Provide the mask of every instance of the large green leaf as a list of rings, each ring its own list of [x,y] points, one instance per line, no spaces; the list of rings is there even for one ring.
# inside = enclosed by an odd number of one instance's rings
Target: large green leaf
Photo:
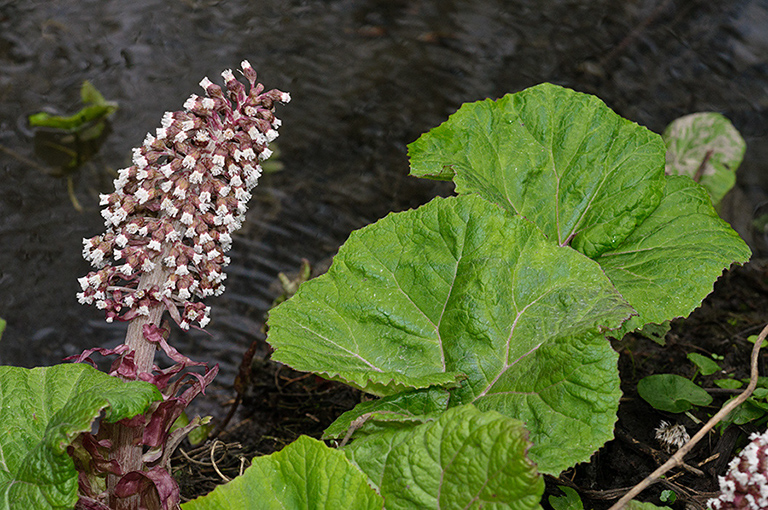
[[[183,510],[276,510],[280,509],[303,510],[341,510],[345,509],[374,510],[383,508],[383,499],[368,484],[366,476],[350,463],[341,451],[328,448],[321,442],[306,436],[301,437],[278,453],[253,459],[252,465],[241,476],[226,484],[218,487],[207,495],[181,505]]]
[[[545,83],[494,101],[489,100],[465,104],[444,123],[423,135],[409,146],[412,175],[455,180],[457,193],[476,193],[530,219],[549,237],[562,246],[569,244],[592,258],[616,246],[658,205],[662,195],[664,166],[664,144],[659,136],[617,115],[596,97]]]
[[[473,406],[460,406],[443,413],[436,421],[404,429],[399,429],[355,441],[343,451],[365,472],[384,498],[387,510],[434,509],[475,509],[486,508],[523,510],[540,508],[539,502],[544,489],[543,479],[536,471],[535,465],[525,456],[530,445],[521,422],[494,412],[481,412]]]
[[[0,407],[2,418],[0,425],[0,509],[22,508],[47,509],[73,508],[77,501],[78,475],[73,462],[67,453],[67,447],[82,432],[90,431],[94,421],[103,409],[105,422],[113,422],[143,413],[153,401],[163,398],[155,385],[144,382],[124,382],[84,364],[67,364],[31,369],[4,366],[0,367]]]
[[[475,193],[533,221],[545,234],[562,245],[568,244],[599,262],[623,296],[640,313],[623,327],[622,332],[688,315],[711,291],[714,280],[733,262],[745,262],[751,254],[747,246],[730,227],[719,219],[703,189],[685,177],[664,177],[665,148],[660,136],[617,115],[597,98],[547,83],[498,99],[464,105],[442,125],[425,134],[409,146],[412,175],[449,179],[454,178],[457,193]],[[724,141],[721,146],[712,164],[733,165],[736,160],[725,159]],[[680,148],[687,154],[694,149]]]
[[[698,178],[698,182],[707,189],[713,203],[717,205],[728,191],[735,185],[736,171],[741,163],[746,147],[746,143],[740,134],[727,118],[715,111],[688,115],[677,119],[670,124],[662,135],[667,146],[666,161],[666,173],[672,175],[685,175]]]
[[[730,226],[717,215],[705,190],[686,176],[668,176],[663,198],[657,209],[616,249],[602,254],[597,260],[621,294],[628,300],[639,313],[639,317],[632,319],[640,326],[649,322],[660,323],[666,320],[687,315],[712,291],[714,282],[732,262],[746,262],[752,254],[746,244]]]
[[[390,395],[402,390],[424,388],[437,382],[450,383],[463,373],[462,385],[451,389],[451,405],[474,403],[483,410],[496,410],[526,422],[536,447],[531,452],[542,471],[555,473],[585,459],[611,437],[620,393],[615,353],[600,332],[618,326],[632,311],[595,262],[566,247],[558,247],[530,223],[474,195],[434,200],[420,209],[393,214],[351,235],[325,275],[305,283],[294,297],[271,311],[269,341],[276,349],[272,357],[297,369],[319,373],[379,395]]]

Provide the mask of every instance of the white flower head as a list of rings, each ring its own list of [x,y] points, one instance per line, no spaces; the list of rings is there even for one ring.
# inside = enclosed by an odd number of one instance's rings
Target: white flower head
[[[145,189],[144,188],[140,188],[136,191],[135,195],[139,202],[139,204],[143,204],[149,200],[150,196],[149,192]]]
[[[185,102],[183,106],[186,110],[190,110],[194,109],[195,105],[196,105],[199,98],[196,94],[192,94]]]
[[[721,493],[719,497],[708,501],[708,508],[713,509],[729,510],[734,509],[763,510],[768,508],[768,432],[761,434],[754,434],[750,435],[751,443],[746,446],[739,455],[733,458],[729,464],[728,472],[719,478]]]
[[[145,135],[141,146],[132,150],[132,166],[118,170],[114,193],[99,195],[107,234],[83,240],[83,257],[99,269],[79,279],[78,301],[106,310],[108,323],[117,318],[130,320],[136,313],[148,315],[161,299],[166,307],[172,302],[188,311],[179,324],[188,329],[192,323],[204,326],[209,322],[210,307],[203,310],[198,303],[192,309],[180,302],[193,298],[222,294],[226,275],[221,269],[231,261],[224,254],[232,245],[231,232],[240,228],[251,196],[249,192],[262,172],[257,160],[267,158],[272,152],[265,146],[276,138],[280,122],[271,114],[275,99],[285,102],[290,100],[289,94],[274,90],[264,93],[249,62],[244,59],[240,67],[251,88],[247,93],[231,69],[223,71],[226,91],[206,78],[200,81],[206,96],[192,94],[183,103],[185,111],[164,112],[159,129]],[[147,273],[163,274],[166,280],[139,292],[140,282]]]
[[[234,74],[233,73],[231,69],[227,69],[222,72],[221,75],[224,79],[226,83],[227,82],[235,80]]]
[[[195,157],[191,155],[186,155],[182,162],[182,166],[183,166],[188,169],[193,169],[197,161]]]

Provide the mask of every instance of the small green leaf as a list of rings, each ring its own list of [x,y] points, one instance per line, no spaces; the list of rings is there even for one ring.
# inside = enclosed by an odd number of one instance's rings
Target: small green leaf
[[[689,353],[687,356],[689,360],[697,366],[702,375],[707,376],[715,373],[722,370],[718,364],[710,358],[697,353]]]
[[[81,98],[85,106],[78,112],[69,116],[53,115],[43,112],[32,114],[28,118],[31,127],[44,127],[75,132],[83,130],[95,123],[102,121],[117,110],[117,103],[105,100],[102,94],[88,81],[84,81],[81,90]],[[89,138],[99,136],[95,133],[90,133]]]
[[[671,504],[675,502],[677,498],[677,494],[672,490],[666,490],[662,491],[659,497],[660,500],[665,503],[669,503]]]
[[[352,465],[341,451],[328,448],[324,443],[302,435],[298,440],[278,452],[271,455],[254,458],[250,467],[239,477],[224,485],[220,485],[210,493],[181,505],[182,510],[268,510],[291,509],[337,510],[347,509],[378,510],[383,509],[383,499],[369,486],[365,475]]]
[[[554,510],[583,510],[583,504],[576,490],[566,486],[557,486],[565,495],[560,497],[556,496],[549,496],[548,501]]]
[[[723,423],[727,425],[732,423],[738,425],[742,425],[763,417],[768,411],[766,404],[754,400],[754,398],[750,397],[730,413],[723,419]],[[737,397],[733,397],[727,401],[729,402]]]
[[[29,116],[29,122],[32,127],[45,127],[70,131],[76,131],[83,128],[87,124],[107,116],[115,109],[106,106],[94,105],[83,107],[79,112],[70,116],[51,115],[45,112],[34,114]]]
[[[203,442],[207,439],[208,435],[213,428],[213,424],[211,422],[212,418],[210,415],[202,418],[198,418],[200,425],[190,430],[186,436],[188,440],[193,446]],[[181,414],[172,425],[169,432],[188,426],[190,422],[189,418],[186,412],[182,412]]]
[[[663,137],[667,147],[666,160],[666,173],[670,175],[686,175],[692,178],[699,177],[698,181],[708,192],[713,202],[716,206],[734,185],[736,178],[735,172],[741,163],[746,147],[745,141],[728,119],[719,113],[709,112],[688,115],[675,120],[664,131]]]
[[[179,416],[170,427],[169,432],[172,432],[176,430],[184,427],[189,424],[189,418],[186,412],[182,412]]]
[[[110,104],[91,82],[86,79],[82,84],[80,93],[83,104],[87,105],[91,104],[96,105],[106,105]]]
[[[743,382],[733,379],[718,379],[713,382],[720,388],[727,389],[738,389],[743,386]]]
[[[212,416],[206,416],[200,419],[200,426],[191,430],[187,436],[188,441],[194,446],[202,443],[207,440],[209,435],[214,428],[214,425],[212,421]]]
[[[658,374],[643,378],[638,382],[637,389],[640,396],[656,409],[673,413],[685,412],[695,406],[706,406],[712,402],[712,397],[703,389],[686,378],[673,374]]]
[[[457,509],[472,509],[489,508],[525,510],[539,508],[539,502],[544,489],[543,479],[536,471],[535,464],[526,458],[526,450],[530,445],[521,422],[493,412],[481,412],[470,405],[452,408],[432,422],[358,440],[344,449],[350,459],[365,472],[384,498],[388,510],[424,508]]]
[[[111,423],[143,413],[153,401],[163,399],[155,385],[144,382],[125,382],[98,371],[87,364],[67,364],[32,369],[0,366],[0,499],[0,509],[15,508],[56,509],[73,508],[77,501],[78,475],[73,462],[67,453],[67,448],[80,433],[90,431],[94,421],[104,409],[103,420]]]
[[[6,327],[7,323],[4,319],[0,318],[0,340],[2,337],[2,335]]]

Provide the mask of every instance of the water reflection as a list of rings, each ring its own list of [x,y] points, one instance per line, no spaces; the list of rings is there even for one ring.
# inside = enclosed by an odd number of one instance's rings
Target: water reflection
[[[739,178],[744,187],[724,212],[747,234],[753,206],[765,200],[766,123],[766,4],[757,0],[716,3],[700,1],[461,1],[457,0],[277,2],[62,0],[11,2],[0,6],[0,145],[24,157],[34,157],[26,115],[47,106],[70,111],[77,106],[80,83],[87,79],[121,105],[112,122],[113,130],[91,162],[73,180],[74,191],[85,211],[79,214],[72,206],[65,186],[8,153],[0,153],[0,315],[9,321],[0,349],[0,363],[30,366],[52,363],[94,345],[114,346],[122,340],[123,327],[104,323],[100,312],[76,304],[77,279],[89,270],[81,255],[81,239],[103,231],[96,195],[111,188],[110,172],[130,163],[130,149],[157,127],[164,110],[178,110],[203,76],[214,77],[248,57],[266,86],[290,91],[294,100],[280,111],[283,171],[263,178],[253,197],[247,224],[235,239],[226,294],[209,302],[214,308],[208,334],[192,333],[176,340],[194,358],[222,362],[222,385],[231,380],[242,353],[259,332],[264,313],[278,291],[271,285],[279,271],[297,271],[303,257],[315,264],[330,258],[351,231],[392,211],[417,206],[437,194],[450,194],[450,186],[407,178],[406,144],[442,121],[463,102],[499,96],[546,80],[598,95],[622,115],[660,132],[671,119],[695,111],[720,111],[730,118],[746,137],[749,148]]]

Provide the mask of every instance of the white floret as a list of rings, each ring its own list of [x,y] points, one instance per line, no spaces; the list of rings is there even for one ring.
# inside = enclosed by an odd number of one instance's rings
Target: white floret
[[[199,97],[195,94],[193,94],[184,102],[183,106],[186,110],[190,110],[194,109],[195,106]]]
[[[188,155],[183,159],[182,164],[185,168],[190,169],[194,168],[194,167],[196,163],[197,162],[195,157],[191,155]]]
[[[149,200],[150,196],[149,192],[145,189],[144,188],[140,188],[136,191],[135,196],[138,200],[139,204],[143,204]]]

